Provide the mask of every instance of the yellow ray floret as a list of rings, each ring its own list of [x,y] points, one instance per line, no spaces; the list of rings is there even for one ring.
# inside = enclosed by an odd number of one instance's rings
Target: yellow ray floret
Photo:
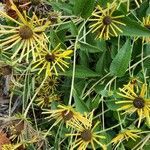
[[[16,11],[16,12],[18,16],[18,20],[16,20],[7,15],[6,13],[0,10],[0,15],[5,18],[15,23],[16,24],[8,25],[0,25],[0,37],[2,37],[0,40],[0,46],[4,51],[14,49],[13,52],[11,59],[13,59],[18,56],[18,60],[20,63],[25,56],[27,63],[29,59],[29,55],[30,53],[34,61],[35,59],[35,51],[36,53],[39,49],[38,47],[46,48],[44,43],[48,42],[47,41],[47,38],[44,32],[49,26],[50,25],[50,21],[48,21],[45,19],[38,19],[36,15],[33,12],[33,16],[31,18],[27,16],[25,10],[22,15],[21,13],[17,8],[13,2],[14,1],[10,0],[12,10]]]

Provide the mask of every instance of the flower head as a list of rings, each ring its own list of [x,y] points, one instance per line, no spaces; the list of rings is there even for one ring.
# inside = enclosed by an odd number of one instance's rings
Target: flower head
[[[49,95],[41,94],[35,101],[39,107],[40,105],[41,108],[45,107],[49,107],[51,103],[52,102],[60,100],[60,98],[57,94],[53,94]]]
[[[138,133],[142,130],[129,129],[131,130],[127,129],[125,129],[121,131],[117,136],[112,139],[111,143],[115,144],[123,142],[125,140],[129,141],[127,140],[130,138],[135,141],[137,140],[135,139],[140,137],[140,136],[136,134]]]
[[[119,20],[119,19],[125,16],[123,15],[118,16],[114,15],[114,11],[115,12],[117,6],[115,5],[117,4],[112,5],[112,7],[109,3],[107,6],[107,8],[103,9],[102,7],[98,5],[97,7],[92,14],[92,18],[89,20],[92,22],[92,26],[91,24],[90,27],[92,30],[92,32],[96,32],[97,34],[97,38],[103,39],[107,40],[110,39],[111,36],[118,36],[118,33],[121,33],[122,31],[119,26],[121,25],[125,26],[126,25]]]
[[[117,110],[120,111],[124,110],[125,112],[123,114],[127,113],[129,114],[133,114],[131,113],[137,112],[137,113],[139,117],[138,127],[139,127],[142,119],[145,118],[147,119],[147,123],[150,124],[150,99],[148,99],[146,98],[147,86],[146,84],[143,84],[140,92],[139,93],[135,93],[134,89],[129,86],[130,85],[125,85],[124,88],[120,89],[119,89],[121,93],[119,93],[117,94],[126,99],[124,100],[119,101],[115,102],[118,104],[122,104],[124,105]]]
[[[45,118],[50,120],[49,121],[53,120],[51,119],[56,119],[55,123],[53,124],[56,125],[61,122],[66,122],[64,123],[68,124],[68,122],[77,121],[84,122],[85,124],[89,124],[89,122],[83,115],[78,112],[76,112],[72,106],[58,105],[57,109],[55,110],[44,110],[43,114],[48,114],[46,115],[50,114],[51,115]]]
[[[9,50],[13,48],[15,48],[15,50],[13,52],[12,59],[19,55],[19,57],[18,61],[21,62],[21,60],[25,57],[27,62],[28,62],[29,56],[29,54],[33,54],[31,55],[34,61],[35,59],[35,51],[36,53],[39,49],[39,47],[45,48],[45,43],[47,42],[47,38],[44,32],[49,25],[50,25],[50,21],[48,21],[45,19],[38,19],[36,15],[33,13],[32,19],[27,16],[25,10],[23,14],[21,13],[13,2],[14,1],[10,0],[11,4],[11,8],[17,13],[19,21],[18,19],[18,21],[14,19],[8,15],[4,12],[0,11],[0,15],[14,22],[16,24],[11,26],[9,25],[0,25],[0,36],[6,35],[1,39],[0,43],[0,47],[4,47],[3,48],[4,51]]]
[[[59,44],[55,49],[51,51],[45,50],[41,50],[40,55],[39,54],[37,55],[38,59],[33,64],[32,70],[38,69],[39,70],[38,74],[39,74],[43,71],[45,71],[45,76],[52,76],[52,72],[53,73],[56,75],[58,75],[58,71],[59,69],[63,71],[65,71],[64,67],[67,68],[69,67],[69,63],[63,60],[65,59],[69,59],[71,58],[70,55],[71,55],[73,51],[71,50],[63,50],[63,49],[59,47]]]
[[[57,85],[58,87],[58,81],[56,76],[49,76],[51,77],[47,77],[46,81],[44,83],[43,87],[41,88],[41,92],[44,93],[50,94],[55,92],[56,90]],[[42,82],[41,77],[39,78],[38,76],[37,80],[38,84],[41,84],[41,80]]]
[[[100,142],[101,139],[105,139],[105,136],[99,134],[99,131],[96,131],[97,126],[98,128],[99,122],[99,121],[94,124],[96,125],[93,125],[93,111],[88,117],[86,114],[86,118],[90,120],[89,121],[90,123],[86,125],[87,124],[83,124],[80,122],[81,123],[77,122],[69,122],[69,124],[68,125],[74,129],[75,129],[74,133],[68,134],[65,135],[68,136],[74,137],[75,135],[75,141],[72,143],[71,150],[73,150],[73,149],[78,147],[79,150],[86,150],[89,145],[91,145],[92,149],[95,150],[96,150],[95,145],[96,144],[103,148],[103,150],[106,150],[106,146]]]

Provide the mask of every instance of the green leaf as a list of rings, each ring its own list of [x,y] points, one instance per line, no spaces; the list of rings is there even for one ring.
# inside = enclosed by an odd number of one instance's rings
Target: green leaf
[[[54,30],[51,29],[50,34],[50,40],[52,44],[53,48],[54,48],[60,44],[61,44],[61,47],[65,49],[66,49],[66,47],[63,43],[59,38]]]
[[[110,66],[110,73],[113,75],[120,77],[124,75],[128,66],[129,63],[131,59],[131,54],[132,52],[130,40],[127,40],[125,44],[123,46],[119,51],[113,60]]]
[[[122,31],[121,35],[130,36],[140,36],[138,37],[148,36],[149,37],[150,36],[150,32],[147,28],[143,27],[138,23],[137,22],[132,20],[127,17],[121,19],[123,23],[124,22],[126,25],[127,26],[122,26],[120,27],[123,32]]]
[[[81,50],[87,49],[86,50],[91,53],[101,52],[103,50],[101,48],[97,47],[85,42],[80,41],[79,44],[80,42]]]
[[[114,100],[113,98],[111,99],[106,99],[105,102],[108,108],[111,110],[115,111],[121,107],[121,105],[120,104],[116,104],[117,100]]]
[[[67,13],[68,14],[72,14],[72,6],[69,4],[62,2],[56,2],[58,3],[54,2],[52,2],[50,3],[55,10],[59,11],[63,11]]]
[[[76,110],[80,112],[80,113],[89,112],[89,109],[88,108],[84,102],[80,97],[75,89],[73,91],[73,95],[75,103]]]
[[[84,18],[88,18],[91,14],[93,10],[94,6],[95,0],[77,0],[75,1],[74,10],[73,8],[75,15],[76,15],[80,16]]]
[[[88,18],[91,14],[93,11],[95,0],[85,0],[85,4],[83,8],[81,16],[84,18]]]
[[[80,16],[82,12],[82,10],[84,6],[85,0],[75,0],[73,11],[74,11],[75,15]]]
[[[70,29],[73,36],[76,36],[78,34],[78,30],[76,26],[73,22],[72,20],[70,23]]]
[[[88,67],[89,65],[89,55],[87,51],[79,51],[80,61],[80,65],[85,66],[83,67]]]
[[[93,71],[88,68],[84,67],[85,66],[76,65],[75,77],[78,78],[85,78],[92,77],[96,77],[101,76],[99,74]],[[72,77],[72,69],[63,73],[60,74],[67,76]]]
[[[102,75],[103,74],[106,62],[106,51],[104,51],[102,55],[100,57],[96,65],[96,71]]]

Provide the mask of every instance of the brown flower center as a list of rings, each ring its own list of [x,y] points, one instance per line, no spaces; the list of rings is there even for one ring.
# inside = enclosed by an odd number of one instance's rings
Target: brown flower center
[[[52,80],[51,80],[48,82],[49,86],[52,86],[56,83]]]
[[[81,133],[81,139],[85,141],[86,142],[90,141],[92,139],[92,135],[91,130],[87,129],[85,130]]]
[[[73,116],[73,112],[72,111],[68,111],[66,110],[62,112],[62,116],[65,122],[70,120]]]
[[[19,34],[22,39],[28,39],[32,37],[33,36],[33,32],[30,27],[29,27],[25,25],[26,26],[21,27],[19,30]]]
[[[55,55],[53,54],[49,54],[45,55],[45,60],[49,62],[51,62],[55,60]]]
[[[105,16],[103,19],[103,24],[106,25],[110,25],[112,22],[112,20],[110,16]]]
[[[138,97],[134,99],[133,102],[134,107],[140,109],[144,107],[145,105],[144,99],[140,97]]]

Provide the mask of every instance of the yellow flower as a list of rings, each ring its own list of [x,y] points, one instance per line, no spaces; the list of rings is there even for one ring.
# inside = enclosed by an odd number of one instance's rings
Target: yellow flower
[[[55,49],[51,51],[45,50],[41,50],[41,52],[37,55],[38,59],[33,64],[32,70],[38,69],[39,70],[38,74],[39,74],[43,71],[45,71],[45,75],[46,77],[48,76],[52,76],[52,73],[58,76],[58,71],[59,69],[63,71],[65,71],[64,67],[67,68],[69,67],[69,63],[63,60],[66,59],[70,59],[72,58],[68,55],[71,55],[73,51],[71,50],[63,50],[58,44]]]
[[[118,20],[123,17],[124,17],[124,15],[116,16],[113,14],[116,9],[116,4],[111,5],[109,4],[108,3],[107,8],[103,9],[102,7],[98,5],[96,9],[92,14],[92,19],[89,20],[92,22],[92,25],[90,25],[91,30],[92,28],[92,33],[95,32],[97,33],[97,38],[103,39],[107,40],[110,39],[110,36],[118,36],[118,33],[121,33],[122,31],[119,26],[121,25],[125,26],[125,24]]]
[[[89,124],[89,122],[83,115],[78,112],[76,112],[72,106],[58,105],[57,109],[55,110],[51,110],[45,109],[43,113],[41,114],[44,114],[51,115],[45,118],[50,120],[49,121],[53,120],[51,119],[56,119],[55,123],[53,124],[54,126],[61,122],[66,122],[64,123],[68,124],[68,122],[77,121],[84,122],[85,124]]]
[[[48,76],[42,88],[44,91],[44,93],[50,93],[48,94],[53,93],[54,93],[55,90],[56,92],[56,88],[58,84],[57,77],[53,76],[49,77]]]
[[[68,136],[75,137],[74,141],[71,145],[71,150],[73,150],[77,148],[79,150],[86,150],[89,145],[91,145],[92,149],[92,150],[96,150],[95,145],[96,144],[100,146],[103,150],[107,150],[106,145],[102,144],[100,140],[107,138],[104,136],[99,134],[99,131],[96,131],[97,126],[99,125],[99,121],[95,123],[94,127],[93,124],[93,111],[88,117],[86,114],[87,119],[89,120],[90,124],[84,124],[77,122],[69,122],[69,124],[68,125],[74,129],[74,133],[66,134],[66,136]]]
[[[44,32],[49,26],[50,25],[50,21],[48,21],[45,19],[38,19],[36,15],[33,13],[32,19],[27,16],[25,10],[23,14],[19,11],[15,5],[12,0],[10,0],[11,4],[11,8],[16,11],[17,14],[19,19],[18,21],[12,18],[2,11],[0,11],[0,15],[14,22],[16,24],[9,26],[11,25],[0,25],[0,36],[3,37],[0,41],[0,47],[4,47],[3,48],[4,51],[12,49],[14,49],[13,55],[12,55],[11,59],[13,59],[17,56],[19,56],[18,60],[20,63],[25,56],[27,63],[29,59],[29,55],[30,53],[34,61],[36,60],[35,56],[35,52],[39,51],[39,47],[45,48],[45,43],[48,41],[46,36]]]
[[[150,16],[146,16],[148,17],[143,18],[143,23],[141,24],[149,30],[150,30]],[[149,43],[150,41],[150,37],[143,37],[143,42]]]
[[[57,94],[53,94],[49,95],[41,94],[35,101],[39,107],[43,108],[44,107],[49,107],[51,103],[51,102],[60,100],[60,98]]]
[[[132,88],[128,85],[124,85],[124,88],[120,89],[119,89],[121,93],[119,93],[117,94],[126,99],[124,100],[122,100],[115,103],[120,104],[125,104],[120,108],[117,110],[120,111],[124,110],[125,112],[123,114],[127,113],[129,114],[133,114],[131,113],[137,112],[139,117],[138,127],[139,127],[142,119],[145,118],[147,119],[147,123],[150,124],[150,99],[148,99],[146,98],[147,86],[146,84],[143,84],[141,89],[140,93],[135,93],[134,89]]]
[[[121,131],[116,137],[112,139],[111,143],[116,144],[123,142],[125,140],[129,141],[127,140],[130,138],[135,141],[137,140],[135,139],[140,137],[140,136],[136,134],[138,133],[142,130],[137,130],[133,129],[131,130],[125,129]]]

